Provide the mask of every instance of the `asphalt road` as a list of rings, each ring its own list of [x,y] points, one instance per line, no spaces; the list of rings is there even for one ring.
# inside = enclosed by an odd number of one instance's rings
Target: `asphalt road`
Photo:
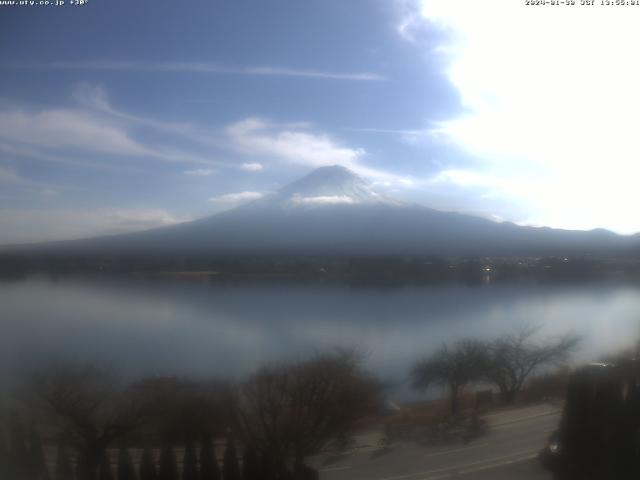
[[[503,412],[486,417],[490,427],[486,434],[467,444],[460,443],[439,447],[425,447],[412,442],[397,443],[386,450],[380,450],[373,434],[368,445],[364,442],[350,453],[338,456],[327,456],[317,459],[321,480],[436,480],[452,478],[487,480],[543,480],[550,479],[550,475],[539,466],[536,457],[540,449],[544,446],[549,435],[557,426],[559,419],[559,409],[546,405],[536,407]]]

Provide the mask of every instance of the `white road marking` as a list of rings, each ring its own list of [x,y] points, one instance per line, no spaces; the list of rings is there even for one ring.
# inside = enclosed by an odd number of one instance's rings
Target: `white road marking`
[[[350,466],[339,466],[335,467],[331,467],[318,470],[321,472],[328,472],[339,471],[348,469],[353,468]]]
[[[560,414],[562,412],[556,411],[552,412],[546,412],[538,414],[532,415],[513,418],[500,422],[489,424],[489,428],[494,429],[504,428],[530,420],[538,419],[542,417],[549,416],[555,416]]]
[[[446,478],[455,475],[464,471],[473,471],[473,467],[479,467],[494,468],[499,466],[526,460],[536,455],[539,449],[529,450],[517,452],[511,454],[484,460],[458,465],[454,467],[448,467],[432,470],[419,472],[397,476],[385,477],[378,480],[399,480],[413,477],[424,476],[419,480],[436,480],[442,478]],[[429,475],[446,473],[445,475],[439,475],[434,477]]]
[[[431,457],[444,455],[457,452],[465,451],[489,445],[489,443],[481,443],[479,444],[474,444],[467,447],[465,447],[454,449],[438,452],[427,454],[426,453],[425,457]]]
[[[537,455],[537,453],[533,453],[522,457],[504,461],[482,466],[458,471],[458,473],[461,475],[497,468],[503,466],[520,462],[535,458]]]

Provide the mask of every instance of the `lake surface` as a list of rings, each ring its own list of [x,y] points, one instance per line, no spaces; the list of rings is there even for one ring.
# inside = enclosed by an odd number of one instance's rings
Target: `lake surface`
[[[293,358],[335,347],[356,347],[367,354],[367,367],[402,386],[414,361],[444,343],[463,337],[489,338],[524,325],[540,325],[543,337],[575,332],[585,336],[576,360],[594,360],[605,352],[635,345],[640,329],[640,286],[621,283],[549,284],[403,286],[395,288],[370,288],[320,284],[227,284],[173,279],[107,278],[62,278],[32,277],[20,281],[0,282],[0,375],[6,376],[57,360],[76,360],[111,364],[132,375],[148,374],[238,377],[247,374],[264,362]]]

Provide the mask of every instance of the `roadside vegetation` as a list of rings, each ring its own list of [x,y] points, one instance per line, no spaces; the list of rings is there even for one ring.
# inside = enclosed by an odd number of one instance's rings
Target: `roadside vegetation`
[[[12,399],[0,423],[0,478],[10,480],[221,480],[302,479],[317,478],[317,472],[304,462],[335,440],[347,437],[357,419],[376,409],[379,402],[379,385],[361,368],[361,358],[349,351],[316,355],[306,360],[264,367],[238,385],[218,382],[195,382],[177,378],[153,377],[125,384],[110,370],[93,366],[59,365],[33,375]]]
[[[17,392],[8,397],[0,416],[0,478],[11,480],[303,480],[317,478],[318,472],[307,461],[318,454],[352,448],[355,430],[372,427],[385,431],[379,448],[388,449],[396,439],[410,437],[423,443],[466,442],[483,433],[482,412],[497,406],[546,399],[551,390],[561,396],[568,371],[564,366],[580,340],[573,336],[540,340],[535,329],[528,328],[486,342],[471,338],[442,346],[415,364],[411,372],[414,386],[421,390],[440,385],[445,393],[442,398],[392,411],[385,409],[382,384],[363,368],[363,357],[351,351],[334,351],[294,362],[264,366],[237,384],[215,381],[195,381],[171,377],[152,377],[126,382],[108,368],[70,364],[55,365],[31,375]]]
[[[580,342],[580,337],[568,334],[557,338],[540,339],[537,328],[524,327],[490,340],[464,339],[442,346],[415,363],[411,372],[412,385],[419,391],[431,391],[431,397],[438,386],[443,393],[440,397],[406,406],[386,421],[385,427],[386,445],[398,439],[408,439],[426,444],[465,443],[483,434],[487,427],[481,415],[493,409],[544,401],[562,401],[571,370],[569,362]]]
[[[450,401],[450,414],[455,417],[459,412],[459,394],[464,387],[473,384],[482,384],[494,387],[499,393],[503,404],[510,405],[514,404],[526,383],[532,376],[542,370],[553,366],[558,367],[568,360],[580,342],[580,336],[566,335],[558,339],[536,340],[537,328],[525,327],[513,333],[504,335],[489,341],[483,341],[472,339],[460,340],[451,345],[445,345],[415,364],[412,373],[415,388],[425,389],[434,384],[438,384],[447,388]]]

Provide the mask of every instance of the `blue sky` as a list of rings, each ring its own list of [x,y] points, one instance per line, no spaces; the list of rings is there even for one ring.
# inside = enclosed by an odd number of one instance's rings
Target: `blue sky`
[[[635,33],[640,7],[533,9],[511,0],[479,2],[470,0],[174,1],[139,2],[91,0],[84,6],[0,6],[0,243],[69,238],[141,229],[201,217],[268,193],[321,165],[341,164],[353,169],[389,195],[442,209],[462,211],[521,223],[568,228],[609,228],[626,234],[640,230],[640,221],[634,211],[640,141],[636,140],[640,100],[634,47],[640,35]]]

